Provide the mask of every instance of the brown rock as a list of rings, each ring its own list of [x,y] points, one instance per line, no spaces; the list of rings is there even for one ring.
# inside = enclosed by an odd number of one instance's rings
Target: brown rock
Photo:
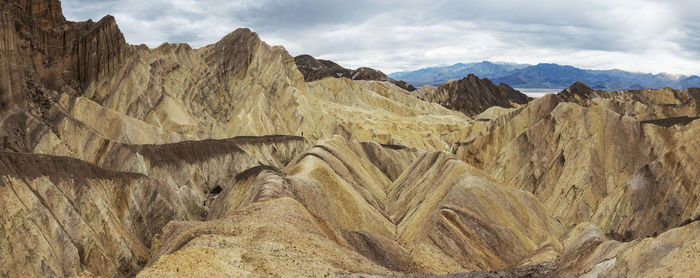
[[[480,79],[471,73],[469,76],[457,81],[449,81],[434,90],[424,90],[418,95],[421,99],[439,104],[447,108],[459,111],[469,116],[473,116],[485,111],[490,107],[497,106],[508,108],[516,107],[522,104],[528,103],[531,99],[525,95],[513,89],[506,84],[494,85],[489,79]]]
[[[361,67],[355,70],[351,70],[344,68],[333,62],[328,60],[316,59],[309,55],[305,54],[294,57],[297,67],[302,73],[306,82],[309,82],[322,79],[326,77],[330,77],[339,78],[344,77],[353,80],[360,80],[383,81],[389,82],[409,92],[417,90],[414,86],[404,81],[398,81],[390,78],[381,71],[365,67]]]
[[[322,79],[326,77],[345,77],[350,76],[350,71],[329,60],[317,59],[309,55],[299,55],[294,58],[297,67],[304,76],[305,81],[309,82]]]
[[[62,14],[59,0],[35,1],[23,0],[21,1],[3,1],[1,8],[0,29],[3,35],[0,47],[0,99],[3,112],[24,107],[26,96],[31,94],[35,87],[26,85],[33,83],[36,87],[59,91],[65,86],[75,89],[86,86],[98,78],[100,73],[108,74],[120,65],[128,49],[123,36],[117,27],[113,17],[107,16],[95,24],[91,21],[76,23],[66,21]]]
[[[216,43],[196,50],[185,44],[164,44],[154,49],[126,44],[112,16],[97,22],[70,23],[62,17],[58,0],[0,2],[0,137],[0,266],[0,277],[129,276],[351,276],[452,275],[472,277],[511,276],[659,276],[671,273],[686,277],[698,272],[698,221],[700,213],[698,174],[700,118],[700,90],[643,90],[620,92],[595,91],[580,82],[558,94],[531,101],[514,89],[472,76],[437,87],[408,93],[396,86],[409,87],[373,69],[346,70],[332,62],[306,56],[292,57],[281,47],[268,45],[249,29],[238,29]]]
[[[0,174],[2,181],[0,188],[0,222],[5,224],[0,230],[4,236],[0,238],[0,261],[3,266],[2,274],[9,276],[72,276],[87,270],[98,275],[124,277],[135,275],[147,261],[152,238],[172,219],[184,219],[176,207],[176,193],[173,188],[140,174],[111,171],[72,158],[1,152],[0,157]]]
[[[692,121],[685,126],[675,125],[669,127],[647,124],[636,119],[674,116],[680,113],[694,113],[696,105],[688,95],[688,91],[647,90],[643,96],[636,91],[611,93],[588,90],[584,84],[577,84],[561,93],[572,103],[554,95],[535,100],[525,107],[505,116],[485,127],[487,131],[455,146],[457,156],[487,171],[502,183],[532,192],[538,197],[558,220],[568,226],[587,221],[591,221],[619,239],[629,240],[661,233],[689,219],[693,219],[698,210],[693,175],[684,165],[700,154],[695,143],[687,139],[697,133],[698,121]],[[643,102],[629,99],[646,98]],[[664,109],[671,104],[677,109]],[[646,109],[639,109],[642,104]]]

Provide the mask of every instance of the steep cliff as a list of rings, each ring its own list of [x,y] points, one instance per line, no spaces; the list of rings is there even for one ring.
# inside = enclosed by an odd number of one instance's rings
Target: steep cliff
[[[39,95],[43,88],[55,91],[65,91],[78,90],[97,80],[100,73],[107,75],[120,66],[129,50],[122,34],[119,30],[113,17],[107,16],[97,22],[90,21],[77,23],[66,21],[62,14],[60,2],[56,0],[39,1],[22,0],[18,1],[3,1],[0,5],[0,28],[2,35],[0,46],[0,91],[2,111],[3,115],[15,110],[25,108],[26,105],[37,106],[45,105],[46,100]]]

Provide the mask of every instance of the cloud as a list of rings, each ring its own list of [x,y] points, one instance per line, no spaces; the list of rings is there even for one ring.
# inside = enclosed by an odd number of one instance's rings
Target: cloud
[[[113,14],[129,42],[136,44],[144,43],[154,47],[165,41],[190,43],[194,48],[213,43],[238,27],[247,27],[259,33],[262,39],[271,44],[282,45],[293,55],[307,53],[320,58],[333,60],[347,67],[369,66],[388,72],[464,62],[495,60],[525,63],[551,62],[595,69],[617,68],[631,71],[700,74],[700,20],[694,14],[700,7],[698,1],[689,0],[667,1],[643,0],[595,1],[521,0],[426,1],[406,0],[373,1],[251,0],[230,1],[220,0],[127,0],[115,1],[63,0],[64,12],[69,20],[99,19],[106,14]]]

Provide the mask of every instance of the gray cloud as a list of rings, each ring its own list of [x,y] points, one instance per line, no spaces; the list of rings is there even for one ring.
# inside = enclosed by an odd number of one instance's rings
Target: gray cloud
[[[126,0],[116,1],[62,0],[64,12],[69,20],[98,19],[107,14],[114,15],[128,41],[135,44],[144,43],[154,47],[165,41],[190,43],[195,48],[215,42],[235,28],[248,27],[260,34],[261,38],[271,44],[282,44],[293,55],[307,53],[321,58],[330,59],[348,67],[370,66],[389,72],[437,65],[486,60],[510,61],[524,63],[552,62],[596,69],[617,68],[634,71],[700,74],[700,20],[695,14],[700,8],[700,2],[691,0],[665,1],[645,0],[587,1],[531,0],[415,1],[378,1],[244,0],[236,1],[214,0]]]

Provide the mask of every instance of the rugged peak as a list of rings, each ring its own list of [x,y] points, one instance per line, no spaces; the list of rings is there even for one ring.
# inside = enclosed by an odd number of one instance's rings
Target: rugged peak
[[[405,90],[410,92],[417,91],[417,88],[405,81],[401,80],[394,80],[393,83],[399,87],[404,89]]]
[[[328,77],[340,78],[343,77],[353,80],[363,80],[386,81],[392,83],[405,90],[410,91],[416,91],[415,87],[405,81],[395,80],[378,70],[366,67],[361,67],[355,70],[346,69],[331,61],[327,60],[317,59],[307,54],[303,54],[294,58],[297,67],[304,76],[305,81],[309,82],[322,79]]]
[[[408,275],[499,276],[581,276],[632,277],[670,273],[683,277],[699,273],[700,173],[695,166],[700,159],[700,121],[696,121],[700,90],[663,89],[605,93],[578,82],[560,94],[578,102],[599,94],[605,97],[574,104],[552,95],[531,101],[508,85],[464,73],[439,88],[425,86],[410,94],[388,83],[401,84],[380,71],[365,67],[352,70],[304,54],[294,59],[281,47],[270,47],[249,29],[238,29],[212,45],[194,51],[186,44],[163,44],[156,49],[127,45],[112,16],[96,21],[68,22],[54,15],[61,9],[57,0],[0,0],[0,238],[0,277],[56,277],[89,276],[124,277],[200,276],[214,272],[232,276]],[[306,84],[301,72],[310,77],[335,76]],[[415,98],[422,95],[459,113]]]
[[[107,15],[98,21],[98,23],[99,25],[104,26],[117,26],[117,23],[115,18],[111,15]]]
[[[46,0],[42,1],[30,0],[13,0],[9,1],[3,1],[0,6],[4,10],[14,10],[17,16],[29,18],[42,25],[58,25],[62,24],[66,21],[63,15],[60,0]]]
[[[124,60],[125,52],[127,48],[127,43],[113,16],[107,15],[96,23],[91,22],[87,22],[80,24],[75,35],[67,34],[69,37],[74,35],[71,49],[65,49],[66,52],[70,53],[71,61],[69,62],[73,69],[74,74],[73,78],[78,80],[82,86],[86,86],[91,82],[95,80],[102,71],[110,72],[116,68],[120,62]]]
[[[0,23],[0,32],[3,36],[3,47],[0,47],[0,93],[0,104],[6,108],[23,107],[35,92],[34,87],[60,91],[67,85],[75,89],[86,86],[96,79],[102,71],[108,73],[119,66],[125,57],[127,46],[113,16],[106,16],[96,23],[91,21],[74,23],[66,21],[62,13],[60,2],[56,0],[42,1],[21,0],[19,1],[4,1],[0,4],[3,19]],[[35,84],[29,87],[29,83]]]
[[[334,65],[340,67],[340,66],[335,63],[331,61],[319,59],[317,59],[312,56],[308,54],[301,54],[303,55],[299,55],[294,58],[297,65],[302,65],[311,67],[315,68],[319,68],[325,66],[329,66]]]
[[[486,78],[480,78],[474,74],[469,74],[461,80],[457,80],[454,82],[458,82],[463,81],[461,82],[467,81],[471,83],[476,85],[481,84],[489,87],[493,86],[497,86],[497,85],[493,83],[490,79]],[[513,89],[509,85],[502,83],[498,85],[499,86],[503,86],[504,89],[509,90],[515,90]]]
[[[507,108],[515,107],[516,104],[525,104],[532,99],[505,84],[496,85],[486,78],[482,79],[473,74],[469,74],[468,76],[456,81],[449,81],[439,87],[435,90],[425,90],[421,96],[425,100],[437,103],[447,108],[459,111],[469,116],[476,115],[491,107],[496,106]]]
[[[246,40],[249,39],[255,39],[259,40],[259,36],[248,28],[237,28],[237,29],[231,32],[222,38],[219,43],[230,42],[236,42],[241,40],[242,39]]]
[[[578,92],[590,94],[595,90],[583,82],[581,81],[576,81],[575,83],[571,85],[568,89],[574,92]]]
[[[237,73],[242,69],[246,68],[252,58],[255,50],[261,42],[259,36],[254,32],[247,28],[239,28],[224,37],[218,42],[213,45],[207,58],[207,63],[211,65],[220,64],[222,67],[223,72],[229,72],[233,74]]]
[[[298,69],[304,76],[305,81],[309,82],[322,79],[329,76],[336,77],[346,77],[350,75],[350,71],[331,61],[327,60],[317,59],[308,54],[304,54],[295,57],[294,59]]]
[[[388,81],[389,79],[386,74],[378,70],[366,67],[361,67],[353,71],[351,78],[353,80],[369,80],[384,81]]]
[[[469,75],[463,79],[476,80],[476,81],[481,80],[474,74],[470,73],[471,74],[467,74]],[[486,78],[483,79],[486,80],[490,82],[491,81]]]
[[[557,94],[559,97],[568,102],[572,102],[581,104],[587,100],[594,98],[603,96],[600,91],[595,90],[583,82],[577,81],[568,88]]]
[[[323,66],[321,62],[310,55],[306,54],[301,54],[303,55],[299,55],[294,58],[296,63],[298,67],[301,65],[303,65],[314,68],[319,68]]]
[[[228,48],[236,48],[240,46],[248,46],[256,44],[261,41],[258,35],[254,32],[247,28],[239,28],[225,36],[214,45],[215,48],[227,49]]]

